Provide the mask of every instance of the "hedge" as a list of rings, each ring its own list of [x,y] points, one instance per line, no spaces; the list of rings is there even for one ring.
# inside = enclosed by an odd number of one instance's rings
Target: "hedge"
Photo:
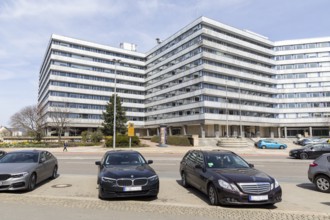
[[[129,136],[125,135],[117,135],[116,138],[116,147],[120,147],[122,148],[129,147]],[[134,147],[139,147],[140,145],[140,140],[137,136],[133,136],[131,140],[131,146]],[[113,147],[113,140],[112,136],[108,136],[106,137],[105,138],[105,146],[108,147]]]
[[[188,137],[186,136],[167,136],[166,139],[166,144],[170,145],[183,146],[191,146],[191,144]],[[151,138],[151,142],[154,142],[159,143],[160,141],[160,137],[158,136],[154,136]]]

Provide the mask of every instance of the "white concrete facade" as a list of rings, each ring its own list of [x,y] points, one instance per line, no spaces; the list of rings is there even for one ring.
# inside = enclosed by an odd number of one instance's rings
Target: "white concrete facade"
[[[39,86],[39,104],[44,110],[45,114],[49,115],[61,108],[69,112],[70,127],[82,129],[101,127],[101,116],[109,99],[113,92],[115,65],[111,59],[121,59],[121,63],[117,67],[117,91],[120,96],[129,121],[135,124],[140,135],[156,135],[160,124],[166,124],[171,134],[198,134],[202,137],[239,136],[260,136],[264,137],[293,136],[299,133],[308,135],[321,136],[329,136],[330,109],[330,37],[273,42],[262,36],[246,31],[237,29],[207,18],[201,17],[157,45],[147,53],[140,53],[79,40],[56,35],[52,36],[40,73]]]

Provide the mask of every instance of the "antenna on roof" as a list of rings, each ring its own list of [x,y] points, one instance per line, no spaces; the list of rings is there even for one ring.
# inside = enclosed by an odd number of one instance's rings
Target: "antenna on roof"
[[[157,44],[160,44],[161,42],[162,41],[158,38],[156,38]]]

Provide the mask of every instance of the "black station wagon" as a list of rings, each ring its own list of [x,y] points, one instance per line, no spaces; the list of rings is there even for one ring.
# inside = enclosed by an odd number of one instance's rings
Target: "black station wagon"
[[[248,163],[238,155],[230,151],[214,151],[190,150],[183,158],[180,165],[180,172],[182,179],[182,185],[185,187],[192,186],[195,188],[208,195],[209,201],[211,205],[217,205],[252,204],[250,205],[259,204],[273,204],[281,201],[282,191],[278,182],[270,176],[254,168],[254,165]]]

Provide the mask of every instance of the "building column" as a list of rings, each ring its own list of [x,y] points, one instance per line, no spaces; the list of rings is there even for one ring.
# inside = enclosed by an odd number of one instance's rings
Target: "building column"
[[[172,127],[168,127],[169,131],[169,136],[172,136]]]
[[[255,126],[255,137],[260,138],[260,127],[259,126]]]
[[[183,135],[187,135],[187,125],[183,125],[182,127]]]
[[[215,137],[218,138],[219,138],[220,134],[220,130],[221,126],[217,124],[214,124]]]
[[[278,138],[281,138],[281,129],[282,128],[278,127]]]
[[[160,129],[159,128],[155,129],[157,130],[157,136],[161,135],[160,134]]]
[[[46,132],[46,136],[51,136],[51,128],[48,127]]]
[[[309,130],[309,137],[312,137],[313,135],[312,131],[312,127],[310,125]]]
[[[149,128],[147,128],[146,132],[147,130],[147,135],[149,138]]]
[[[275,137],[273,128],[271,126],[270,131],[270,137],[273,138]]]
[[[218,130],[219,134],[219,138],[221,136],[224,136],[222,135],[223,133],[222,125],[218,125],[219,131]]]
[[[284,138],[287,138],[287,127],[284,127]]]
[[[205,125],[204,124],[200,124],[200,134],[201,138],[205,138]]]

